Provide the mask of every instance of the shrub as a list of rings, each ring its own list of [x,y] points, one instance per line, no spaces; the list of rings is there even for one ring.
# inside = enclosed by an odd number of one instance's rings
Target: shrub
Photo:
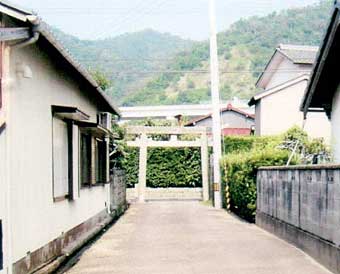
[[[180,149],[176,148],[148,148],[147,169],[147,186],[152,188],[161,187],[165,188],[168,187],[199,187],[202,185],[201,174],[201,157],[199,148],[186,148]],[[127,148],[122,165],[126,173],[127,179],[127,187],[133,187],[138,183],[139,159],[139,149],[135,148]]]
[[[329,147],[325,143],[323,138],[309,138],[308,134],[300,128],[298,126],[294,126],[287,131],[283,136],[284,139],[282,143],[279,147],[290,151],[294,151],[301,158],[301,163],[306,164],[313,164],[331,162],[332,156]]]
[[[185,148],[181,149],[175,148],[153,148],[148,151],[147,181],[147,186],[155,188],[160,187],[166,188],[167,187],[202,187],[201,174],[201,157],[199,148]]]
[[[139,183],[138,182],[139,166],[139,148],[125,148],[125,156],[123,160],[122,161],[122,168],[124,169],[126,176],[127,187],[129,188],[133,188],[135,184]]]
[[[224,156],[222,160],[223,184],[228,186],[230,197],[230,209],[239,216],[251,222],[255,222],[256,206],[256,177],[258,168],[262,166],[273,166],[286,164],[289,157],[289,152],[287,151],[270,148],[254,149],[250,152],[236,153],[232,153]],[[293,159],[292,164],[296,163],[296,159]]]
[[[254,149],[266,147],[274,148],[278,146],[283,140],[284,139],[280,136],[263,136],[259,137],[255,136],[226,136],[228,137],[224,137],[223,144],[223,153],[226,154],[240,152],[245,152],[250,151]]]

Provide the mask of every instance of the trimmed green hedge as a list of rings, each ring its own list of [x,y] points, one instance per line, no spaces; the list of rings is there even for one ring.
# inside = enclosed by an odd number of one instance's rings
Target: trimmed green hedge
[[[296,125],[283,134],[276,136],[266,136],[228,137],[224,138],[224,150],[225,154],[221,162],[223,175],[223,183],[228,189],[227,196],[224,203],[229,206],[231,210],[241,217],[251,222],[255,222],[256,206],[256,178],[258,168],[262,166],[280,166],[286,164],[291,153],[291,149],[295,146],[296,141],[298,140],[298,147],[295,155],[290,163],[292,165],[300,163],[310,164],[310,155],[316,154],[322,155],[325,159],[331,158],[327,147],[321,139],[310,139],[306,133]]]
[[[223,183],[228,186],[230,197],[230,210],[232,211],[241,217],[251,222],[255,222],[256,206],[256,177],[258,168],[262,166],[270,166],[285,165],[289,157],[289,152],[287,151],[269,148],[264,148],[260,150],[254,150],[250,152],[240,153],[234,153],[226,155],[222,160]],[[295,164],[296,160],[294,159],[291,164]]]
[[[259,148],[260,149],[265,147],[269,147],[274,148],[278,145],[283,141],[283,136],[226,136],[223,140],[223,153],[226,154],[240,152],[244,152]]]
[[[200,148],[148,148],[147,171],[147,186],[154,188],[160,187],[164,188],[169,187],[202,187],[201,170],[201,161]],[[139,156],[139,151],[135,148],[127,148],[125,158],[123,163],[123,167],[126,173],[128,187],[134,187],[138,182]]]
[[[180,149],[176,148],[153,148],[148,150],[147,184],[147,186],[155,188],[160,187],[166,188],[167,187],[202,187],[201,172],[201,161],[200,148],[184,148]]]
[[[124,152],[124,159],[123,157],[122,162],[121,166],[125,172],[126,176],[127,187],[129,188],[133,188],[135,184],[138,184],[139,163],[139,148],[137,148],[125,147]]]

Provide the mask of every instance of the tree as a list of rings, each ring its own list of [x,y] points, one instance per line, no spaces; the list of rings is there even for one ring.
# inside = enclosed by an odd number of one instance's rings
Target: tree
[[[98,70],[97,70],[90,71],[91,74],[94,79],[98,84],[101,89],[105,91],[106,90],[110,87],[111,87],[112,83],[111,82],[104,73]]]

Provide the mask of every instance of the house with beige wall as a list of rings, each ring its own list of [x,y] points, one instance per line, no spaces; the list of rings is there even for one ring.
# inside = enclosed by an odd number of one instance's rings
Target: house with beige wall
[[[310,80],[302,101],[301,108],[306,118],[317,113],[329,118],[331,125],[331,142],[335,162],[340,163],[340,79],[339,75],[340,57],[340,4],[337,0],[335,4],[332,17],[323,41],[320,48]]]
[[[0,274],[32,273],[46,263],[58,259],[97,229],[111,220],[109,173],[109,140],[112,136],[110,123],[112,115],[118,114],[118,110],[91,77],[54,38],[47,25],[29,11],[8,4],[0,0],[0,16],[2,28],[0,34],[0,68],[1,78],[0,101]]]
[[[255,122],[254,121],[254,114],[251,113],[252,109],[248,108],[247,110],[243,110],[239,108],[234,107],[230,102],[226,107],[222,108],[220,112],[221,114],[221,128],[223,136],[240,135],[251,135],[253,132]],[[185,126],[189,127],[193,126],[206,127],[210,130],[212,129],[212,113],[204,116],[194,119],[185,124]]]
[[[319,113],[314,113],[310,114],[305,122],[299,104],[305,91],[318,49],[317,47],[292,45],[285,45],[281,44],[275,51],[265,70],[259,78],[256,87],[262,90],[250,99],[249,106],[255,106],[255,133],[258,135],[270,135],[282,133],[295,125],[302,127],[311,137],[318,138],[323,138],[328,142],[330,137],[330,124],[327,117]]]

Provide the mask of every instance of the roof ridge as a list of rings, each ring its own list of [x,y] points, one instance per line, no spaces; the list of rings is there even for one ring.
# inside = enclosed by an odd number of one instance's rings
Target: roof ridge
[[[279,44],[278,48],[276,49],[285,50],[294,50],[311,51],[316,51],[320,48],[317,46],[305,45],[287,44]]]
[[[242,115],[246,117],[249,117],[253,119],[255,118],[255,115],[242,110],[242,109],[234,107],[231,103],[228,103],[227,107],[220,108],[220,113],[228,111],[232,111]],[[192,125],[193,125],[198,122],[206,119],[212,117],[212,113],[207,113],[209,114],[199,117],[195,118],[186,123],[185,126]]]
[[[30,9],[22,6],[21,5],[16,3],[12,3],[11,1],[4,0],[0,0],[0,4],[1,4],[9,8],[11,8],[23,13],[27,14],[28,15],[37,15],[37,13]]]
[[[306,80],[308,81],[310,77],[310,73],[304,73],[283,83],[281,83],[268,89],[263,90],[257,93],[249,100],[248,105],[251,106],[255,104],[255,102],[267,96],[280,91],[292,85],[294,85],[304,80]]]

